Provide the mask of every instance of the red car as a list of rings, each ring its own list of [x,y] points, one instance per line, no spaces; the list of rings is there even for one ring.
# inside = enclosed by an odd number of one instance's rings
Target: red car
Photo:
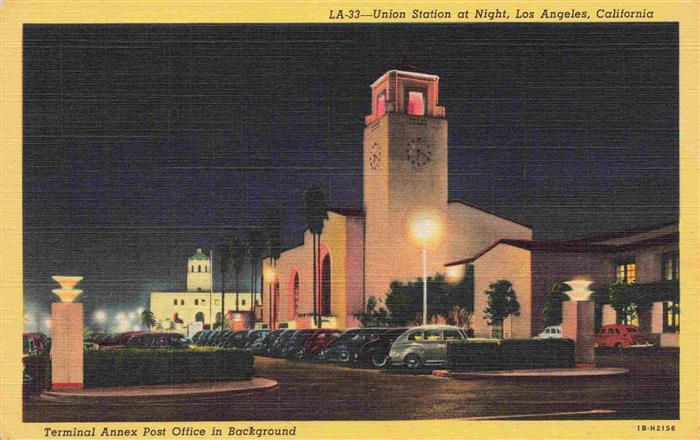
[[[315,359],[322,359],[326,349],[333,342],[342,334],[342,331],[337,329],[316,329],[311,336],[310,335],[304,344],[304,352],[306,356]]]
[[[630,348],[649,347],[653,346],[635,325],[616,324],[603,326],[600,331],[595,337],[596,347],[615,348],[619,350]]]

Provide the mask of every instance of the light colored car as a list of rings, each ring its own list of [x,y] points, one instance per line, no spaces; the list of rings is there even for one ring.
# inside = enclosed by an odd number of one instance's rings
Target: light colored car
[[[544,329],[544,331],[537,335],[534,339],[541,339],[562,338],[562,331],[561,326],[549,326]]]
[[[458,327],[446,325],[428,325],[410,328],[395,340],[391,347],[388,360],[390,366],[403,366],[411,370],[417,370],[429,366],[447,366],[447,342],[467,340],[466,334]]]

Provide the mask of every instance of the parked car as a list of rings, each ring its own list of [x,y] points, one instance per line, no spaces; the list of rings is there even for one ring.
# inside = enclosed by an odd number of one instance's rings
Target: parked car
[[[259,339],[264,337],[271,332],[267,329],[258,329],[249,331],[243,348],[251,348],[251,345]]]
[[[201,330],[194,334],[192,338],[193,343],[199,345],[199,340],[203,338],[212,332],[212,330]]]
[[[44,333],[36,332],[31,332],[29,333],[23,333],[23,355],[27,356],[28,355],[40,354],[49,351],[50,345],[49,339]]]
[[[188,348],[192,345],[192,341],[183,335],[178,333],[146,333],[134,336],[128,341],[126,348],[151,349],[158,349],[162,348],[171,349],[184,349]]]
[[[304,347],[304,357],[317,360],[322,360],[329,345],[331,344],[341,336],[343,330],[333,329],[316,329],[312,335],[306,341]]]
[[[97,350],[101,349],[99,348],[101,347],[97,344],[92,342],[86,341],[83,342],[83,347],[84,351]]]
[[[603,326],[595,338],[596,347],[615,348],[619,350],[630,348],[644,348],[653,346],[635,325],[615,324]]]
[[[304,349],[306,342],[313,334],[315,330],[313,329],[305,329],[301,330],[298,330],[291,339],[285,350],[284,356],[291,359],[303,359],[304,357],[305,349]]]
[[[283,357],[286,353],[287,345],[290,341],[292,337],[297,331],[296,329],[285,329],[277,338],[268,353],[270,356],[279,358]]]
[[[384,328],[354,328],[346,331],[338,338],[329,345],[323,356],[323,361],[344,363],[355,362],[358,360],[360,350],[363,344],[376,339],[388,329]]]
[[[145,334],[148,332],[138,331],[131,331],[111,335],[98,344],[101,348],[110,349],[121,348],[126,347],[129,341],[135,336]]]
[[[467,339],[466,334],[458,327],[446,325],[427,325],[412,328],[397,338],[391,346],[388,362],[390,366],[403,366],[411,370],[417,370],[427,366],[447,366],[447,342],[452,341],[458,341]]]
[[[223,348],[244,348],[244,346],[247,341],[248,330],[239,330],[231,333],[226,337],[220,345]]]
[[[200,346],[208,346],[210,342],[213,338],[217,336],[219,331],[212,330],[208,330],[207,333],[205,333],[199,336],[197,341],[197,345]]]
[[[370,366],[376,368],[381,368],[386,365],[389,352],[394,341],[409,329],[406,327],[390,328],[380,333],[377,338],[363,344],[358,351],[358,361],[361,366]]]
[[[267,334],[263,340],[259,341],[260,343],[257,341],[253,345],[253,353],[257,355],[261,355],[265,356],[269,355],[269,351],[271,350],[273,345],[280,334],[286,330],[282,329],[278,329],[270,332],[271,333]],[[256,346],[254,345],[259,344]]]
[[[544,339],[561,338],[561,326],[548,326],[540,333],[534,339]]]

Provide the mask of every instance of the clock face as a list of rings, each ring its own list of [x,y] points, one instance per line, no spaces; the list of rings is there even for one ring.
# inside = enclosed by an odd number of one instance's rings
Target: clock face
[[[413,166],[418,167],[426,166],[432,160],[432,147],[423,137],[415,137],[406,144],[406,148],[407,160],[412,163]]]
[[[378,142],[374,142],[370,148],[369,157],[369,164],[371,169],[375,170],[379,167],[381,160],[381,148]]]

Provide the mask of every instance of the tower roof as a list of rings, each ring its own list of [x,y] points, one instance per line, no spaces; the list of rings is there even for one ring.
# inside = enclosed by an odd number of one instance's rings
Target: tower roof
[[[209,260],[209,256],[203,253],[201,248],[197,248],[195,254],[189,257],[189,260]]]

